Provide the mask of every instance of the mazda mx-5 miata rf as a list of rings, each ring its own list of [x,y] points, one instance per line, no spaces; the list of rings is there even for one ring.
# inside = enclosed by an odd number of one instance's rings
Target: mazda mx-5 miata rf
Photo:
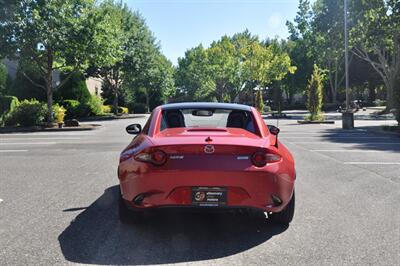
[[[120,184],[119,213],[122,222],[141,220],[146,210],[168,207],[212,208],[217,209],[236,208],[253,209],[266,212],[271,220],[283,224],[288,224],[292,221],[295,205],[294,185],[296,177],[294,160],[290,152],[278,139],[279,129],[273,126],[266,126],[259,112],[253,107],[238,104],[216,103],[176,103],[163,105],[154,109],[143,129],[140,124],[133,124],[126,127],[127,132],[136,136],[128,146],[121,152],[118,173]]]

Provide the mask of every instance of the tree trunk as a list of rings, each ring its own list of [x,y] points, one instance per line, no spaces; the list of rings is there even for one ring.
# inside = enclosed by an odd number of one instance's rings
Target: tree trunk
[[[338,84],[339,86],[338,81],[338,73],[339,69],[338,68],[338,63],[336,59],[335,66],[336,69],[335,74],[335,78],[334,87],[331,93],[332,93],[332,103],[336,103],[337,101],[337,94]]]
[[[149,98],[149,93],[147,90],[145,94],[146,98],[146,107],[147,113],[150,113],[149,103],[150,97]]]
[[[216,97],[218,102],[224,102],[224,92],[223,94],[224,90],[224,84],[221,82],[217,82],[216,85]]]
[[[46,86],[47,106],[47,122],[48,126],[52,126],[53,114],[52,106],[53,104],[53,79],[52,74],[53,68],[53,59],[52,50],[48,48],[47,53],[47,71],[45,81],[46,79]]]
[[[118,113],[118,90],[114,85],[113,87],[114,96],[113,103],[113,112],[116,116]]]
[[[52,104],[53,106],[53,95],[52,80],[52,76],[50,71],[50,75],[47,76],[46,81],[46,87],[47,105],[47,122],[48,126],[50,126],[52,125],[53,115]]]
[[[389,80],[386,85],[386,109],[389,113],[391,109],[395,108],[395,99],[394,95],[395,83],[396,83],[394,78],[391,79],[393,80]]]

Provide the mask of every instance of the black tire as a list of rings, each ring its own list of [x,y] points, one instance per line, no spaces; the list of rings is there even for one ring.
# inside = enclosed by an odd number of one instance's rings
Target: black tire
[[[281,211],[276,213],[272,213],[270,218],[272,222],[277,223],[275,224],[287,225],[291,222],[294,216],[295,208],[295,193],[293,190],[293,194],[291,199],[285,208]]]
[[[133,224],[131,223],[139,224],[143,222],[144,216],[144,212],[142,211],[136,211],[132,210],[127,207],[121,194],[119,192],[119,197],[118,201],[119,205],[119,218],[121,222],[121,223],[128,224]]]

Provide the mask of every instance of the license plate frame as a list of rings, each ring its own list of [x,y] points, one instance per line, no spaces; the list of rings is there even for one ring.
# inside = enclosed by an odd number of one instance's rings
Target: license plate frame
[[[202,207],[215,207],[226,206],[227,202],[227,189],[224,187],[192,187],[192,205]]]

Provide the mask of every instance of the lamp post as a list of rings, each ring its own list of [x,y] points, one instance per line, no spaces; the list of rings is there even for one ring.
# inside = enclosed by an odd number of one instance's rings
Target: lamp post
[[[348,35],[347,6],[347,0],[344,0],[344,35],[345,57],[345,80],[346,102],[346,109],[342,114],[342,128],[345,129],[350,129],[354,128],[354,115],[351,109],[350,108],[349,85],[348,60]]]

